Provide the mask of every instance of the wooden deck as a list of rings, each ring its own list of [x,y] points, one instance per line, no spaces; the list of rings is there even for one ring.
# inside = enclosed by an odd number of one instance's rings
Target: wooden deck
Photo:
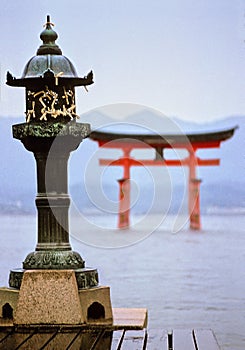
[[[76,327],[42,327],[37,327],[22,328],[10,327],[4,327],[0,328],[0,349],[3,350],[44,350],[110,350],[218,350],[220,349],[212,330],[193,330],[177,329],[170,332],[160,329],[126,330],[125,329],[113,331],[109,329],[87,329]]]

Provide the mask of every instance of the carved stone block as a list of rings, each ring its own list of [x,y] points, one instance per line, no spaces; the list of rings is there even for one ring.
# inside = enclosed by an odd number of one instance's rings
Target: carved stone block
[[[110,291],[109,287],[96,287],[82,290],[78,290],[77,280],[73,270],[26,270],[24,274],[19,294],[19,298],[14,316],[14,325],[33,325],[44,324],[49,325],[62,324],[67,325],[92,324],[112,324],[112,310],[110,298]]]

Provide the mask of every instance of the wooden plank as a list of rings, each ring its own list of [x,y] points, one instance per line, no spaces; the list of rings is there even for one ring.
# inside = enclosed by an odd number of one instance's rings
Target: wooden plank
[[[74,338],[78,332],[62,332],[58,333],[57,333],[55,337],[50,340],[47,344],[44,349],[47,350],[57,349],[62,350],[66,350],[69,345]],[[33,347],[29,349],[33,349],[36,347]]]
[[[85,330],[83,331],[78,333],[78,335],[75,339],[75,341],[66,349],[73,350],[87,349],[90,350],[97,338],[100,333],[100,331],[93,331]]]
[[[110,330],[107,330],[107,328],[103,329],[100,328],[100,330],[80,330],[77,335],[74,339],[69,345],[66,349],[67,350],[78,350],[82,349],[87,350],[111,350],[112,338],[112,333],[114,333]],[[57,349],[56,348],[60,350],[59,346],[54,348]],[[53,348],[50,348],[50,350],[53,349]]]
[[[96,337],[90,347],[89,350],[95,350],[95,349],[99,350],[103,349],[102,344],[104,343],[103,340],[104,340],[103,337],[105,333],[105,330],[100,330],[102,331],[97,332]],[[105,350],[107,349],[106,346],[104,346]]]
[[[73,333],[74,337],[71,340],[66,349],[66,350],[70,350],[72,349],[74,350],[79,349],[78,346],[79,345],[77,342],[77,348],[75,344],[76,343],[76,339],[79,337],[82,332],[82,329],[79,330],[75,333],[77,334]]]
[[[124,330],[119,330],[117,331],[113,331],[113,333],[111,345],[111,350],[116,350],[120,349],[120,346],[123,340],[125,332]]]
[[[78,350],[82,349],[93,350],[169,350],[168,331],[160,329],[126,330],[124,329],[113,331],[109,328],[100,329],[64,328],[66,327],[50,329],[20,329],[13,331],[11,328],[1,329],[0,334],[0,350],[12,349],[27,350],[39,349],[50,350],[56,349],[63,350]],[[173,337],[172,341],[174,350],[221,350],[212,331],[213,330],[193,330],[177,329],[173,331]],[[124,322],[129,315],[125,313]],[[127,324],[129,328],[128,320]]]
[[[192,330],[182,329],[175,329],[177,330],[173,330],[173,346],[174,350],[196,350],[195,346],[195,342],[194,342]]]
[[[113,315],[113,326],[111,326],[115,329],[142,329],[146,327],[147,323],[147,309],[141,308],[114,308],[112,309]]]
[[[90,350],[111,350],[112,336],[113,331],[108,331],[105,329],[106,330],[102,331],[100,335],[98,335],[97,341],[94,343]]]
[[[21,346],[34,335],[34,332],[22,333],[12,332],[14,333],[9,334],[9,336],[4,339],[3,340],[0,344],[0,350],[13,349],[20,349]]]
[[[127,330],[125,334],[121,345],[120,350],[145,350],[146,348],[147,335],[146,330],[141,330],[137,331],[133,330]]]
[[[23,350],[31,350],[36,349],[51,350],[55,349],[64,350],[72,349],[73,350],[79,350],[83,348],[87,350],[92,349],[99,334],[101,334],[101,331],[85,331],[79,330],[73,331],[71,330],[61,329],[54,332],[43,330],[39,330],[39,332],[35,334],[18,349]]]
[[[220,348],[215,337],[213,332],[211,330],[205,329],[207,330],[194,330],[193,333],[196,344],[198,350],[220,350]]]
[[[56,336],[59,330],[58,328],[55,332],[52,333],[54,334],[49,333],[49,337],[48,339],[42,347],[41,346],[39,350],[44,350],[44,349],[46,350],[48,345]]]
[[[13,329],[7,330],[9,329],[4,329],[0,331],[0,343],[7,337],[13,333]]]
[[[167,332],[166,330],[156,329],[150,329],[148,330],[147,331],[147,350],[168,350]]]
[[[17,332],[16,331],[15,336],[18,334],[26,335],[26,340],[21,345],[20,343],[18,349],[21,350],[23,349],[24,350],[41,349],[53,336],[53,335],[57,333],[53,331],[54,332],[35,332],[31,337],[27,337],[28,335],[27,333],[21,332],[23,333]]]

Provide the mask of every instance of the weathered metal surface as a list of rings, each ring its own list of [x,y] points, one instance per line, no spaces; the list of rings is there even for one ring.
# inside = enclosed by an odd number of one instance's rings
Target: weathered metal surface
[[[41,123],[33,123],[31,124],[25,123],[14,125],[12,126],[13,132],[13,137],[21,140],[27,137],[41,137],[39,138],[45,137],[50,138],[66,136],[70,136],[76,138],[80,138],[82,139],[87,137],[90,133],[90,124],[84,123],[73,123],[71,122],[66,124],[59,122],[43,122]]]
[[[80,289],[84,289],[91,288],[95,287],[99,285],[99,280],[98,273],[97,269],[85,267],[78,269],[76,264],[74,268],[78,287]],[[20,289],[21,284],[23,276],[25,269],[11,269],[9,276],[9,286],[13,288]],[[61,265],[65,270],[65,264],[60,262],[61,261],[56,261],[57,269],[60,269]],[[55,264],[51,261],[47,268],[48,269],[50,268],[55,269]],[[53,252],[49,252],[53,260],[55,257],[57,252],[51,251]],[[43,269],[45,265],[41,262],[36,269],[41,268]],[[32,264],[27,269],[33,269],[36,268]],[[69,252],[72,257],[74,257],[74,252]],[[67,268],[72,269],[71,265],[67,264]],[[61,253],[62,259],[64,258],[64,252]],[[37,264],[37,260],[34,260],[34,263]]]
[[[81,269],[85,267],[84,262],[79,253],[72,251],[69,241],[69,230],[68,213],[70,201],[68,193],[67,176],[67,168],[70,152],[74,151],[79,145],[83,138],[88,135],[90,128],[89,124],[70,123],[66,124],[59,122],[45,122],[41,123],[25,123],[12,126],[14,137],[20,139],[24,145],[26,149],[34,153],[37,167],[37,187],[38,191],[36,199],[36,204],[38,212],[38,240],[35,252],[29,253],[23,263],[23,269]],[[20,279],[19,274],[22,272],[13,272],[10,281],[12,287],[18,285]]]
[[[26,87],[26,122],[43,121],[54,121],[57,119],[66,122],[80,117],[76,114],[75,86],[85,86],[93,84],[93,71],[89,72],[86,76],[82,78],[78,77],[75,68],[69,59],[62,55],[62,51],[55,42],[58,36],[56,32],[52,29],[52,24],[48,15],[46,27],[40,36],[43,43],[37,51],[37,55],[31,58],[27,63],[25,67],[21,78],[15,78],[11,73],[7,72],[7,85],[12,86],[19,86]]]
[[[58,37],[57,33],[51,27],[55,25],[50,21],[50,15],[47,15],[47,20],[45,29],[44,29],[40,35],[40,39],[43,41],[43,44],[41,45],[37,51],[37,55],[43,55],[50,54],[54,55],[54,54],[58,55],[62,55],[62,51],[61,50],[55,42],[55,41]]]
[[[16,79],[8,72],[7,77],[7,84],[11,86],[26,86],[26,123],[19,124],[13,126],[13,137],[20,140],[28,151],[33,153],[36,161],[37,173],[37,189],[36,204],[38,215],[38,237],[35,251],[29,253],[23,263],[23,268],[10,271],[9,282],[10,287],[19,289],[21,284],[24,271],[30,269],[72,269],[76,271],[77,284],[79,289],[84,289],[98,286],[98,274],[96,269],[85,268],[85,263],[80,254],[72,250],[69,240],[69,218],[68,214],[70,203],[67,174],[68,160],[71,152],[77,149],[84,138],[88,137],[90,130],[90,124],[76,124],[75,86],[93,84],[93,76],[92,71],[87,77],[79,78],[73,65],[68,58],[62,55],[62,51],[55,42],[58,36],[52,28],[52,24],[48,15],[46,26],[40,36],[43,43],[39,48],[36,55],[29,60],[20,79]]]
[[[38,212],[38,239],[36,250],[28,254],[23,263],[23,269],[79,269],[76,274],[79,288],[93,287],[98,284],[97,270],[82,270],[85,266],[84,261],[79,253],[72,251],[69,241],[69,232],[68,213],[70,202],[68,193],[67,176],[67,165],[70,153],[77,148],[84,137],[86,137],[90,129],[88,124],[67,124],[46,122],[44,123],[26,123],[13,126],[14,137],[20,139],[24,145],[26,149],[34,153],[37,166],[37,181],[38,193],[36,199],[36,204]],[[24,271],[18,270],[10,272],[10,287],[19,288]]]
[[[22,75],[20,79],[17,79],[8,74],[7,80],[7,84],[11,86],[28,86],[32,85],[34,81],[33,78],[41,79],[45,73],[53,73],[53,76],[57,84],[57,79],[62,79],[62,81],[70,81],[72,86],[79,85],[89,85],[93,83],[93,76],[91,71],[87,76],[83,78],[79,78],[77,74],[76,70],[74,66],[68,58],[62,55],[62,52],[58,45],[55,42],[58,37],[57,33],[52,28],[53,25],[50,21],[50,16],[47,16],[47,21],[44,29],[40,35],[40,37],[43,42],[37,51],[36,56],[32,57],[27,63],[25,67]]]

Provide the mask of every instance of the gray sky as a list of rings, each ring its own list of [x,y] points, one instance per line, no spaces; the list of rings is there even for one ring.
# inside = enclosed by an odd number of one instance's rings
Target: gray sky
[[[64,54],[73,62],[79,75],[84,76],[93,68],[96,83],[90,87],[87,94],[82,87],[77,90],[77,110],[79,114],[100,106],[117,103],[132,103],[145,105],[157,109],[166,115],[199,122],[209,121],[236,114],[244,114],[245,109],[244,88],[245,77],[244,62],[245,21],[244,16],[245,4],[243,0],[93,0],[44,0],[40,1],[26,0],[1,0],[0,24],[1,36],[0,66],[1,76],[0,115],[24,115],[24,89],[5,87],[5,76],[8,69],[15,77],[20,77],[27,60],[34,55],[41,42],[39,36],[47,14],[51,14],[51,19],[59,36],[57,42]]]

